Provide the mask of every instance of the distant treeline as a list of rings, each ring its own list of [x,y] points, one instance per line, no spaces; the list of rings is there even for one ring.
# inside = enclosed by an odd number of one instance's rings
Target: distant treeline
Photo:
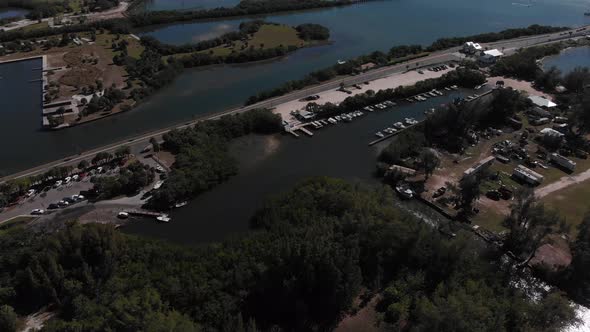
[[[283,56],[298,49],[296,46],[291,45],[287,47],[283,46],[278,46],[274,48],[264,49],[248,48],[239,52],[235,52],[225,56],[217,56],[206,53],[194,53],[177,59],[173,57],[168,58],[169,63],[175,62],[182,64],[183,67],[188,68],[209,65],[226,63],[224,64],[242,63],[265,60]]]
[[[113,33],[118,33],[125,34],[130,33],[131,27],[127,19],[111,19],[109,20],[105,20],[88,23],[72,25],[67,25],[55,28],[39,28],[28,30],[18,29],[7,31],[0,31],[0,41],[1,43],[25,39],[44,38],[50,36],[61,35],[65,33],[76,33],[104,29],[111,31]]]
[[[358,67],[363,64],[368,62],[372,62],[378,65],[386,65],[393,61],[397,58],[401,58],[426,52],[441,50],[462,45],[465,41],[490,42],[526,36],[556,32],[568,29],[564,27],[554,27],[546,26],[532,25],[526,28],[509,29],[494,33],[488,33],[464,37],[446,38],[439,39],[429,46],[425,48],[420,45],[402,45],[391,48],[388,54],[376,51],[370,54],[357,57],[349,60],[344,64],[337,64],[327,68],[312,72],[307,75],[302,79],[289,81],[274,89],[261,92],[254,96],[249,97],[245,104],[249,105],[264,100],[282,95],[330,80],[340,75],[348,75],[358,71]]]
[[[561,27],[543,26],[535,24],[525,28],[506,29],[499,32],[486,33],[464,37],[444,38],[439,39],[433,43],[428,48],[428,50],[433,51],[441,50],[462,45],[463,44],[468,41],[472,41],[480,43],[488,43],[508,39],[552,33],[568,30],[568,27]]]
[[[200,19],[208,19],[256,15],[299,10],[322,8],[351,5],[359,1],[355,0],[336,0],[332,1],[316,0],[300,0],[296,1],[290,0],[268,0],[264,1],[252,0],[246,0],[240,2],[237,6],[230,8],[219,7],[219,8],[188,11],[153,11],[134,14],[129,17],[134,26],[138,27],[159,24],[189,21]]]
[[[40,19],[54,16],[61,13],[73,11],[69,1],[65,0],[53,0],[49,1],[33,0],[4,0],[0,2],[0,8],[12,7],[23,8],[31,11],[25,16],[30,19]],[[121,0],[84,0],[84,6],[92,10],[106,10],[118,6]]]

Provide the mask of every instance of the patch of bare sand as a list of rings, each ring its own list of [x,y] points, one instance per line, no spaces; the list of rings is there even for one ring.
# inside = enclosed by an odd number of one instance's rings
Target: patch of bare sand
[[[334,332],[355,332],[359,331],[368,332],[379,332],[384,330],[378,326],[378,315],[376,311],[376,306],[381,298],[378,294],[372,298],[364,307],[354,314],[345,316],[334,330]]]
[[[565,239],[556,234],[553,234],[547,237],[547,243],[544,244],[537,249],[534,256],[530,261],[530,265],[541,265],[553,271],[557,271],[569,266],[572,260],[572,254],[569,245]]]
[[[24,329],[20,332],[27,332],[38,331],[42,329],[46,321],[52,318],[55,314],[55,312],[51,312],[44,308],[33,314],[29,315],[24,318]]]
[[[436,72],[432,71],[425,71],[421,74],[414,70],[404,73],[395,74],[382,78],[368,82],[370,84],[361,84],[359,89],[350,86],[349,90],[353,93],[349,94],[335,89],[319,93],[320,98],[314,102],[318,104],[324,104],[329,102],[334,104],[338,104],[348,97],[353,96],[357,94],[364,93],[369,90],[378,91],[388,89],[394,89],[399,86],[405,86],[412,85],[419,81],[425,80],[431,78],[437,78],[454,69],[449,69]],[[290,112],[296,110],[303,110],[309,101],[294,100],[275,106],[274,112],[281,115],[284,121],[292,121],[293,119]]]
[[[553,101],[553,96],[545,93],[534,88],[531,83],[523,80],[518,80],[510,78],[498,76],[499,77],[491,77],[487,79],[489,85],[495,85],[497,81],[504,81],[504,87],[510,87],[516,90],[526,92],[530,96],[532,95],[541,96]]]

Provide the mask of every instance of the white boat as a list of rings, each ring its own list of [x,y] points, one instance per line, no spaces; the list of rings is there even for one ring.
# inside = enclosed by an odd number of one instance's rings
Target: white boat
[[[171,221],[171,219],[167,214],[163,214],[161,215],[157,217],[156,216],[156,220],[160,222],[164,222],[167,223]]]
[[[412,198],[414,193],[413,192],[412,190],[406,187],[401,186],[397,186],[396,188],[396,192],[403,198],[410,199]]]
[[[343,60],[339,60],[336,62],[340,65],[342,65],[346,63],[347,62]]]
[[[380,138],[383,138],[384,136],[385,135],[381,132],[377,132],[375,135]]]
[[[188,201],[182,201],[184,202],[180,202],[175,204],[175,208],[178,208],[186,206],[188,203]]]
[[[392,125],[397,129],[404,129],[405,127],[401,122],[397,122]]]

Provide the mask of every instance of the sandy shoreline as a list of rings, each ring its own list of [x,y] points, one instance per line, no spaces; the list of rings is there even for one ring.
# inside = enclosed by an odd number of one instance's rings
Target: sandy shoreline
[[[324,104],[329,102],[338,104],[348,97],[365,92],[369,90],[377,91],[391,88],[394,89],[399,86],[405,86],[412,85],[419,81],[425,80],[431,78],[437,78],[450,71],[455,70],[452,68],[436,72],[423,69],[423,75],[414,70],[408,72],[395,74],[382,78],[367,82],[370,84],[360,84],[361,90],[354,87],[346,87],[353,93],[349,94],[333,89],[319,93],[320,99],[313,101],[319,104]],[[284,120],[290,122],[294,120],[290,112],[296,110],[300,110],[305,108],[309,101],[303,101],[296,100],[277,105],[273,112],[281,115]]]

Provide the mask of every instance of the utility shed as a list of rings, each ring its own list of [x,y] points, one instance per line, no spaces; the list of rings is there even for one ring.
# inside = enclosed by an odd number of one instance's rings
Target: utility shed
[[[530,96],[529,99],[530,100],[537,106],[547,108],[552,108],[557,106],[557,104],[548,99],[545,98],[541,96]]]
[[[463,177],[479,173],[481,171],[488,168],[494,161],[496,159],[495,156],[488,156],[477,163],[470,168],[464,171]]]
[[[405,175],[409,176],[413,176],[416,174],[416,170],[406,167],[398,165],[392,165],[389,167],[389,171],[393,171],[398,172]]]

